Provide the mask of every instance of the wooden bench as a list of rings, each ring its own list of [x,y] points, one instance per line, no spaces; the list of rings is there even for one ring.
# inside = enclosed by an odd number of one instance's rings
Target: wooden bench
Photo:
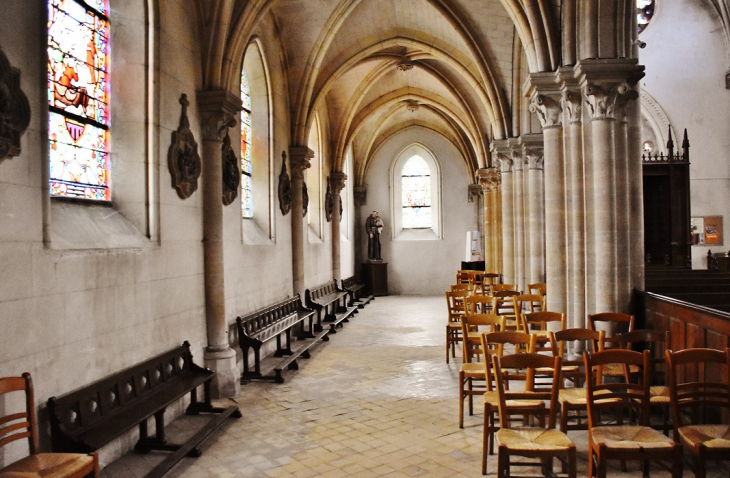
[[[314,330],[323,330],[322,322],[327,322],[330,326],[330,333],[336,333],[336,326],[342,326],[343,322],[348,322],[350,317],[357,308],[356,306],[348,307],[347,302],[348,292],[340,289],[334,280],[323,285],[305,290],[305,302],[307,307],[314,309],[317,313],[317,323]]]
[[[309,348],[320,340],[329,341],[327,335],[329,331],[320,331],[315,335],[313,328],[314,310],[303,307],[299,294],[294,297],[284,300],[257,311],[247,316],[236,318],[239,344],[243,354],[243,368],[241,383],[245,383],[252,380],[272,380],[278,383],[285,382],[281,372],[286,368],[294,370],[299,369],[296,361],[300,356],[306,359],[310,357]],[[275,337],[278,349],[273,353],[274,357],[287,357],[283,360],[278,362],[274,368],[274,375],[262,375],[260,349],[262,345]],[[297,339],[304,342],[295,350],[291,349],[291,331],[299,324]],[[249,352],[252,347],[254,351],[254,371],[249,370]],[[285,345],[282,344],[282,338],[285,338]]]
[[[210,381],[216,373],[195,364],[190,349],[190,345],[187,341],[179,347],[60,397],[51,397],[48,402],[50,414],[52,446],[54,452],[88,453],[94,451],[135,427],[139,426],[139,439],[135,447],[136,453],[148,453],[153,450],[175,451],[148,474],[148,478],[161,476],[170,469],[184,456],[200,456],[199,444],[231,416],[240,418],[241,414],[237,406],[222,408],[212,406],[210,396]],[[164,426],[164,412],[169,405],[184,397],[189,392],[191,396],[191,402],[185,412],[189,415],[197,415],[204,412],[219,414],[183,445],[166,443]],[[147,421],[152,416],[155,420],[155,437],[148,436]],[[204,402],[198,402],[196,390],[200,385],[204,385]]]
[[[361,297],[362,292],[366,285],[357,281],[356,276],[351,277],[346,279],[342,279],[342,289],[348,293],[349,297],[348,306],[357,306],[358,308],[362,308],[375,298],[371,295],[365,297]]]

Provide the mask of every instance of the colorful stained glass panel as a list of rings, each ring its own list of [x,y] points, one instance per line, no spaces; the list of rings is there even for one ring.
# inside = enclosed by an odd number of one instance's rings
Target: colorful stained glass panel
[[[251,177],[247,175],[242,175],[241,187],[242,203],[242,216],[249,218],[253,216],[252,211],[251,184]]]
[[[402,227],[406,229],[413,228],[430,228],[432,224],[431,221],[431,187],[430,168],[424,159],[417,155],[415,155],[408,159],[402,169],[401,187],[402,195]]]
[[[654,14],[656,0],[637,0],[637,18],[638,32],[641,33],[648,25],[652,18]]]
[[[251,157],[251,103],[247,79],[243,68],[241,71],[241,98],[243,105],[243,109],[241,113],[241,165],[242,175],[241,186],[242,208],[242,216],[249,218],[253,216],[252,203],[252,183],[251,176],[252,172]]]
[[[108,0],[85,0],[85,4],[73,0],[48,0],[48,65],[49,139],[50,193],[54,196],[110,201],[109,116],[108,52],[109,24],[104,14],[108,12]]]

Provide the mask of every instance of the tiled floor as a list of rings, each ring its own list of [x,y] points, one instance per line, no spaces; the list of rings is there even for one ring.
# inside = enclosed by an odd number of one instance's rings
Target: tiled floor
[[[300,370],[285,373],[286,384],[256,383],[245,385],[236,399],[244,415],[243,419],[233,420],[207,441],[199,458],[185,458],[166,476],[175,477],[386,477],[480,477],[481,439],[481,413],[466,417],[464,430],[458,428],[458,359],[446,365],[444,357],[445,300],[441,297],[382,297],[372,302],[326,343],[317,346],[310,360],[300,360]],[[141,477],[163,458],[163,454],[138,455],[128,454],[110,465],[101,473],[104,478]],[[204,418],[183,416],[167,427],[170,436],[191,434]],[[586,432],[570,432],[578,447],[578,476],[586,476]],[[727,466],[715,465],[711,476],[727,476]],[[630,463],[628,476],[641,476],[635,463]],[[652,467],[652,476],[670,476],[668,472]],[[489,458],[489,472],[494,472],[497,459]],[[623,476],[616,467],[611,475]],[[684,476],[694,476],[687,469]]]

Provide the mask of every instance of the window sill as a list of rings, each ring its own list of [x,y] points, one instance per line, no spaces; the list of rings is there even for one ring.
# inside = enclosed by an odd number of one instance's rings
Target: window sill
[[[397,233],[394,239],[396,241],[419,241],[440,240],[441,238],[436,235],[432,228],[427,229],[403,229]]]
[[[246,245],[274,245],[274,241],[261,229],[254,219],[250,218],[242,218],[243,242]]]

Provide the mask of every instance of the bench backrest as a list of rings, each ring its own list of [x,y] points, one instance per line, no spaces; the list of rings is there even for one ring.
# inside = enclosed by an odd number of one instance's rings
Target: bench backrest
[[[340,291],[337,287],[336,282],[334,280],[323,285],[317,287],[306,289],[310,300],[315,300],[320,298]]]
[[[189,344],[186,340],[181,346],[147,361],[140,363],[61,397],[51,397],[48,402],[50,413],[54,449],[63,449],[65,443],[55,443],[63,435],[74,437],[91,427],[121,413],[149,395],[166,387],[174,381],[189,374],[204,369],[194,364]]]
[[[346,279],[342,279],[342,286],[347,289],[348,289],[358,284],[356,277],[354,276],[353,276]]]
[[[272,326],[288,317],[296,315],[303,308],[299,294],[296,294],[293,298],[289,298],[257,311],[244,317],[238,317],[236,320],[238,325],[239,339],[243,336],[258,338],[263,341],[268,338],[267,330],[274,330]]]

